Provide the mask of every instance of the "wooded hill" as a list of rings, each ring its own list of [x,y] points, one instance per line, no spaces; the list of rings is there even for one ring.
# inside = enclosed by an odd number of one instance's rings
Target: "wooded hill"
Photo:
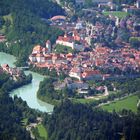
[[[70,100],[66,100],[60,104],[57,108],[56,106],[52,115],[46,124],[46,128],[48,128],[48,132],[49,140],[118,140],[122,139],[129,140],[138,140],[140,136],[139,132],[140,130],[140,118],[139,113],[136,115],[129,111],[123,110],[119,116],[116,112],[110,113],[100,110],[94,110],[90,107],[85,105],[79,104],[74,104],[69,101]]]

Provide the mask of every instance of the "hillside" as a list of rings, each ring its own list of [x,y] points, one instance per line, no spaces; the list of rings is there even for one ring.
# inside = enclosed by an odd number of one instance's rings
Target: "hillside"
[[[47,39],[50,39],[52,43],[54,42],[58,35],[62,34],[64,33],[60,30],[55,28],[50,27],[43,19],[47,19],[52,17],[56,15],[64,15],[64,12],[61,7],[54,3],[48,0],[21,0],[23,1],[17,0],[12,1],[8,0],[1,0],[0,3],[0,30],[6,37],[8,43],[5,46],[5,43],[0,43],[0,50],[3,51],[10,53],[18,57],[17,65],[25,65],[29,54],[31,51],[34,45],[39,43],[43,45]]]
[[[92,110],[92,108],[91,107],[80,104],[72,104],[69,100],[65,100],[67,101],[62,102],[60,106],[55,107],[54,111],[50,119],[46,125],[48,129],[48,134],[49,140],[84,140],[114,140],[119,140],[123,138],[126,140],[137,140],[139,139],[139,135],[138,131],[140,130],[139,124],[140,122],[139,115],[136,115],[129,111],[124,110],[121,114],[123,114],[120,116],[116,114],[118,113],[112,112],[114,113],[109,113],[102,111],[96,110]]]

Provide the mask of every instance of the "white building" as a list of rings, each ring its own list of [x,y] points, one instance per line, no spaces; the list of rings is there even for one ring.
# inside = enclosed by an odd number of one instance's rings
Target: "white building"
[[[46,46],[48,53],[51,53],[52,47],[51,49],[51,44],[50,40],[48,40],[47,39]]]
[[[64,35],[64,38],[63,36],[59,36],[57,40],[56,39],[56,44],[64,45],[65,46],[69,47],[73,49],[80,50],[78,51],[84,50],[84,48],[83,43],[80,43],[81,40],[79,38],[79,36],[70,36]],[[76,43],[77,40],[79,43]],[[79,39],[80,41],[78,41]]]
[[[69,76],[72,77],[76,78],[80,80],[81,80],[81,69],[78,67],[74,68],[73,67],[69,73]]]
[[[136,5],[137,8],[140,8],[140,0],[137,0]]]

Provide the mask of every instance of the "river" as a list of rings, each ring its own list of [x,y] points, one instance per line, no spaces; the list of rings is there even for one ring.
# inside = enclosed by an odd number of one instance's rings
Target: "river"
[[[36,93],[37,95],[37,89],[38,91],[40,81],[42,81],[44,77],[44,76],[41,75],[34,72],[29,71],[25,71],[25,74],[27,74],[31,73],[33,77],[32,83],[21,87],[16,89],[11,92],[10,96],[12,96],[17,95],[17,96],[22,98],[23,100],[27,102],[27,103],[30,108],[37,109],[43,112],[52,112],[53,110],[53,105],[45,103],[46,102],[43,102],[37,98]],[[14,67],[14,63],[16,60],[17,59],[13,56],[5,53],[0,52],[0,65],[5,63],[9,65],[10,67]]]

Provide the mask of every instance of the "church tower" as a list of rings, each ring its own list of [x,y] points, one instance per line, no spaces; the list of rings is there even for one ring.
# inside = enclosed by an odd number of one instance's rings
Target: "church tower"
[[[51,44],[50,40],[47,40],[46,45],[47,50],[48,48],[48,53],[51,53],[52,47],[51,49]]]

